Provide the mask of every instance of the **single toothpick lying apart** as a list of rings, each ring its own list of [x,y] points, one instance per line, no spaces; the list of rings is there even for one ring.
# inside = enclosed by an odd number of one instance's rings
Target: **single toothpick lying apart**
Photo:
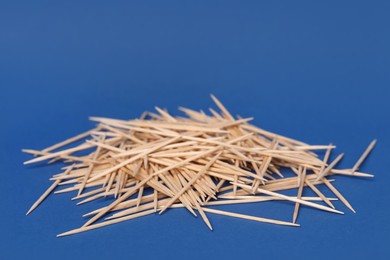
[[[333,180],[326,177],[339,174],[358,177],[373,177],[373,175],[356,171],[375,146],[376,140],[371,143],[351,169],[337,169],[333,168],[342,160],[342,153],[328,165],[329,158],[335,145],[311,145],[283,136],[266,131],[248,123],[252,118],[234,118],[218,99],[212,96],[213,100],[221,112],[210,109],[211,115],[184,108],[180,108],[188,117],[174,117],[165,110],[156,107],[157,113],[144,112],[139,119],[123,120],[93,117],[92,120],[99,124],[96,128],[39,151],[31,150],[22,150],[36,157],[24,163],[27,164],[48,160],[52,163],[60,160],[70,165],[63,168],[63,173],[57,174],[51,178],[54,182],[49,188],[33,205],[26,214],[30,214],[55,188],[67,186],[54,193],[74,192],[78,194],[71,200],[79,200],[78,205],[108,197],[114,198],[113,203],[83,215],[90,218],[82,227],[57,235],[62,236],[74,234],[156,213],[162,214],[170,208],[185,208],[194,215],[197,211],[208,227],[213,229],[206,213],[216,214],[280,225],[295,226],[301,205],[343,215],[331,202],[337,199],[326,197],[316,186],[323,184],[334,193],[336,197],[355,213],[350,204],[332,184]],[[295,204],[291,222],[251,216],[209,208],[216,205],[268,202],[281,200],[289,201]],[[297,196],[288,196],[279,192],[291,189],[297,189]],[[304,189],[311,189],[318,197],[304,197]],[[317,157],[316,150],[326,150],[323,161]],[[285,177],[286,170],[291,170],[297,176]],[[78,144],[84,139],[89,137],[84,143]],[[326,205],[314,202],[323,201]],[[64,148],[73,144],[72,148]]]

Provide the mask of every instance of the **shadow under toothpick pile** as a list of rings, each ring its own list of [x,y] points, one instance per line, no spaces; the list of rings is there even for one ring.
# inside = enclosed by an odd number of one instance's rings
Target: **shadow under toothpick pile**
[[[156,107],[158,114],[146,112],[138,119],[130,120],[91,117],[92,121],[98,122],[98,127],[40,151],[32,150],[22,150],[37,157],[24,163],[28,164],[47,160],[54,162],[60,160],[68,164],[60,174],[56,174],[51,178],[54,182],[44,194],[34,203],[27,214],[34,210],[57,186],[72,185],[54,193],[77,192],[78,205],[106,197],[112,197],[114,201],[106,207],[97,209],[85,215],[90,218],[82,227],[57,235],[65,236],[156,213],[161,214],[170,208],[185,208],[194,215],[198,212],[208,227],[213,229],[206,213],[211,213],[275,224],[293,226],[299,226],[296,222],[300,205],[304,205],[325,211],[342,214],[343,212],[336,210],[331,201],[339,199],[351,210],[355,212],[351,205],[332,184],[332,180],[326,178],[337,174],[360,177],[374,177],[370,174],[358,172],[359,167],[375,145],[376,140],[372,141],[362,155],[351,169],[334,169],[344,154],[328,163],[331,152],[336,146],[330,145],[311,145],[261,129],[248,123],[252,118],[234,118],[217,98],[212,97],[220,112],[210,109],[211,115],[184,108],[180,108],[188,117],[174,117],[165,110]],[[213,209],[208,206],[229,204],[254,203],[278,200],[290,201],[295,204],[291,222],[263,218]],[[315,185],[325,184],[338,198],[327,198]],[[285,196],[278,191],[297,189],[297,196]],[[313,197],[302,197],[303,188],[312,190],[317,196]],[[284,168],[292,170],[296,177],[283,177]],[[326,150],[324,158],[320,160],[314,151]],[[61,150],[60,149],[76,143],[74,147]],[[78,144],[82,139],[87,139],[82,144]],[[321,200],[324,204],[312,202]]]

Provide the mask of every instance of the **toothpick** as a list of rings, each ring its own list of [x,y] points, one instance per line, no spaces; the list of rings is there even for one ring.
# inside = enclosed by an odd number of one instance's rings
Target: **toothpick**
[[[92,225],[88,226],[84,226],[80,228],[75,229],[67,232],[62,233],[56,236],[59,237],[66,236],[74,234],[91,230],[110,225],[122,222],[128,220],[133,219],[144,216],[154,213],[154,210],[149,210],[147,211],[141,212],[136,214],[120,218],[116,219],[110,220]]]
[[[340,214],[344,214],[343,212],[330,208],[317,204],[299,199],[292,198],[275,192],[269,191],[259,188],[258,187],[257,192],[258,192],[273,196],[279,197],[293,202],[298,202],[304,205],[310,206],[316,208],[326,211],[327,211]],[[251,190],[249,186],[244,185],[240,184],[237,184],[237,186],[244,188],[248,189],[246,190]]]
[[[302,172],[301,170],[301,178],[298,191],[297,198],[297,199],[301,199],[304,185],[306,178],[306,168],[303,168]],[[293,223],[296,223],[296,220],[298,215],[300,204],[299,202],[296,202],[294,210],[293,219]]]
[[[355,173],[356,169],[357,171],[359,167],[370,153],[375,146],[375,145],[377,141],[375,138],[369,145],[361,156],[355,164],[352,169],[352,173]]]
[[[218,210],[214,209],[207,208],[203,208],[204,211],[216,214],[228,216],[245,219],[250,220],[267,223],[280,225],[293,226],[301,226],[298,224],[287,222],[276,220],[271,219],[263,218],[252,216],[241,214],[225,211]]]
[[[26,214],[27,215],[28,215],[41,204],[44,199],[56,188],[61,181],[62,180],[57,180],[38,198],[38,199],[31,207]],[[63,174],[65,175],[71,172],[72,168],[70,168]]]
[[[327,172],[330,172],[337,163],[343,158],[344,154],[343,153],[341,154],[327,167],[325,169],[321,174],[319,174],[316,180],[320,180],[321,179],[329,173]]]

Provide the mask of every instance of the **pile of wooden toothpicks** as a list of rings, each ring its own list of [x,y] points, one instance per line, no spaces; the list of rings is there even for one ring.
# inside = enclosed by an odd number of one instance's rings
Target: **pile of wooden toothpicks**
[[[165,110],[156,107],[157,113],[144,112],[139,119],[127,120],[94,117],[90,120],[97,122],[96,128],[42,150],[22,150],[36,157],[24,163],[29,164],[47,160],[51,163],[58,161],[66,163],[62,173],[56,174],[50,179],[54,182],[33,205],[27,214],[34,210],[55,188],[63,187],[54,193],[74,192],[78,205],[104,198],[112,198],[113,202],[107,206],[95,210],[84,215],[89,218],[82,227],[57,235],[64,236],[86,231],[151,214],[163,214],[171,208],[185,208],[193,215],[199,214],[207,226],[212,229],[207,213],[217,214],[280,225],[297,226],[296,221],[301,205],[329,212],[343,214],[332,205],[333,200],[340,200],[345,206],[354,211],[351,205],[332,184],[333,180],[327,178],[333,175],[344,175],[362,177],[374,176],[357,170],[376,144],[374,139],[351,169],[334,169],[344,154],[338,155],[333,161],[327,162],[335,145],[311,145],[267,131],[250,124],[251,118],[234,118],[218,99],[211,96],[219,111],[210,108],[208,113],[179,108],[187,117],[174,117]],[[213,209],[214,205],[267,202],[280,200],[289,201],[295,205],[290,222]],[[316,185],[325,185],[337,198],[326,197]],[[312,190],[317,196],[311,197],[302,197],[304,188]],[[296,196],[286,196],[279,191],[297,189]],[[286,170],[294,173],[294,177],[283,177]],[[323,150],[324,158],[319,158],[315,151]]]

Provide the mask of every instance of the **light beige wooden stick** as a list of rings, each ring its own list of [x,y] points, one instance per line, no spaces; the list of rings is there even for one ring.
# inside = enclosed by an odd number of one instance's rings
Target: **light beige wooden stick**
[[[323,193],[318,190],[315,186],[315,185],[312,184],[311,181],[307,180],[307,178],[306,178],[305,182],[313,191],[314,192],[329,206],[334,209],[335,209],[335,207],[331,202],[329,198],[325,197]]]
[[[332,150],[331,145],[332,144],[330,144],[327,150],[323,159],[324,164],[321,167],[319,175],[321,176],[322,175],[324,170],[325,170],[326,165],[328,161]]]
[[[287,222],[276,220],[265,218],[258,217],[241,214],[225,211],[207,208],[203,208],[204,211],[207,212],[222,215],[239,218],[256,221],[261,222],[269,223],[273,224],[291,226],[300,226],[299,224]]]
[[[114,224],[128,220],[133,219],[144,216],[154,213],[154,210],[149,210],[138,213],[120,218],[110,220],[92,225],[85,227],[78,228],[67,232],[62,233],[56,236],[59,237],[66,236],[74,234],[91,230],[110,225]]]
[[[343,205],[347,206],[352,212],[356,213],[356,212],[352,206],[338,190],[325,178],[323,179],[326,186],[345,204]]]
[[[95,165],[96,164],[91,163],[88,168],[88,170],[85,175],[84,178],[84,179],[80,188],[77,195],[80,196],[83,191],[93,169]],[[96,151],[95,152],[93,159],[95,162],[100,154],[101,148],[102,147],[98,146]],[[101,141],[104,141],[105,137],[103,136],[101,139]]]
[[[56,188],[61,181],[62,180],[56,180],[39,198],[31,207],[26,214],[27,215],[28,215],[41,204],[42,201]],[[65,175],[72,171],[72,167],[71,167],[63,174]]]
[[[306,168],[302,168],[304,169],[299,173],[301,174],[301,178],[298,190],[297,199],[301,199],[303,191],[304,184],[306,180]],[[298,202],[296,202],[294,210],[293,219],[293,223],[296,223],[296,220],[298,215],[300,203]]]
[[[302,200],[297,198],[297,199],[281,194],[259,188],[258,187],[257,192],[258,192],[273,196],[279,197],[293,202],[298,202],[304,205],[309,206],[326,211],[327,211],[340,214],[344,214],[343,212],[330,208],[314,203]],[[251,187],[249,186],[238,183],[237,182],[237,186],[247,190],[247,191],[251,192]]]
[[[352,173],[354,173],[356,171],[366,158],[373,149],[375,146],[377,141],[375,138],[369,145],[361,156],[355,164],[352,169]]]
[[[323,174],[319,174],[316,180],[317,181],[321,179],[328,174],[339,161],[343,158],[344,154],[343,153],[339,155],[338,155],[334,161],[327,167],[325,169],[322,173]]]
[[[68,155],[61,154],[63,155],[59,155],[56,159],[55,157],[56,162],[59,158],[62,159],[67,159],[73,162],[77,162],[92,163],[99,163],[96,161],[94,161],[88,158],[83,157],[79,157]],[[22,152],[31,154],[35,156],[41,156],[50,155],[50,153],[27,149],[23,149]],[[41,157],[37,157],[37,159],[39,158]],[[50,162],[51,164],[51,161]]]
[[[230,120],[234,120],[233,116],[232,116],[221,102],[213,95],[211,95],[211,97],[218,107],[222,112],[225,117]]]
[[[47,154],[28,161],[24,162],[25,165],[41,161],[53,158],[59,156],[65,155],[69,155],[71,154],[79,151],[88,149],[93,147],[93,145],[84,143],[84,144],[78,146],[73,148],[71,148],[57,152],[51,153],[47,153]],[[25,152],[29,150],[23,150]]]
[[[100,130],[100,126],[96,128],[92,129],[80,134],[65,140],[59,143],[53,145],[42,150],[42,152],[50,152],[57,149],[69,144],[70,144],[79,140],[85,138],[89,136],[91,132]]]

